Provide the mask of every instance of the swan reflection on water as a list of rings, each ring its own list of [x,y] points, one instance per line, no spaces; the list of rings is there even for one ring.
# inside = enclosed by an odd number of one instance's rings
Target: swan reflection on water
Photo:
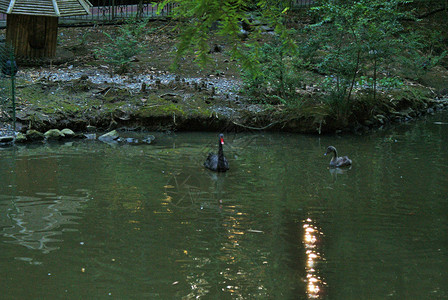
[[[170,176],[165,186],[165,198],[163,202],[165,206],[167,205],[178,208],[197,210],[197,209],[201,210],[205,208],[220,207],[222,204],[225,194],[223,186],[225,182],[226,173],[208,172],[204,172],[200,174],[202,176],[196,176],[192,170],[186,168],[183,170],[170,172]]]
[[[340,175],[347,173],[348,170],[351,170],[352,167],[351,166],[347,168],[328,168],[331,175],[335,176]]]

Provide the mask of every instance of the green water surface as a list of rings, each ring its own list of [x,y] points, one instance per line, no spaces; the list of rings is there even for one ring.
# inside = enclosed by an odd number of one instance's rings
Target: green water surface
[[[0,299],[13,299],[317,299],[448,299],[448,112],[424,120],[361,136],[314,136],[274,133],[226,133],[224,151],[231,169],[223,175],[203,169],[202,164],[209,151],[217,148],[217,133],[198,133],[156,134],[157,142],[151,145],[117,145],[88,141],[3,148],[0,152]],[[336,145],[341,155],[347,155],[354,161],[350,170],[329,170],[329,158],[322,155],[328,145]]]

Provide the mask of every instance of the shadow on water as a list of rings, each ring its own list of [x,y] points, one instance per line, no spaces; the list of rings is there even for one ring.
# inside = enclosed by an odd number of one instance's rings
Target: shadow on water
[[[311,136],[265,133],[225,134],[224,151],[231,167],[227,173],[214,173],[202,166],[209,151],[217,152],[217,133],[180,133],[173,135],[156,135],[156,143],[149,145],[111,145],[90,141],[1,149],[0,154],[0,276],[9,280],[0,282],[0,288],[8,298],[47,298],[58,294],[74,298],[91,297],[141,298],[296,299],[434,299],[448,297],[446,284],[448,211],[446,199],[448,192],[447,159],[448,114],[440,114],[419,122],[362,136]],[[328,158],[322,155],[328,145],[335,145],[342,155],[349,155],[354,162],[350,169],[330,169]]]

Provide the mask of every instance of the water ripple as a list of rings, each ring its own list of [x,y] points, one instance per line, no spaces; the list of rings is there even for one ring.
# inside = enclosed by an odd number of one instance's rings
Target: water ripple
[[[1,226],[2,229],[1,234],[5,237],[4,242],[23,246],[29,249],[38,250],[47,253],[59,249],[58,243],[63,241],[60,237],[63,231],[73,225],[78,224],[79,215],[84,203],[88,201],[88,193],[84,191],[80,196],[71,196],[57,195],[53,193],[38,193],[34,196],[0,197],[5,199],[0,201],[0,205],[4,208],[0,218]]]

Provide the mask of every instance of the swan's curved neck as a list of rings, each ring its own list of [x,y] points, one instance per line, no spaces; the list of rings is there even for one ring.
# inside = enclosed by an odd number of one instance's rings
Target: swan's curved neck
[[[218,157],[220,158],[224,157],[223,152],[223,146],[221,140],[220,140],[218,144]]]
[[[333,157],[335,159],[337,159],[338,155],[337,151],[335,148],[333,151],[333,154],[334,152]]]

